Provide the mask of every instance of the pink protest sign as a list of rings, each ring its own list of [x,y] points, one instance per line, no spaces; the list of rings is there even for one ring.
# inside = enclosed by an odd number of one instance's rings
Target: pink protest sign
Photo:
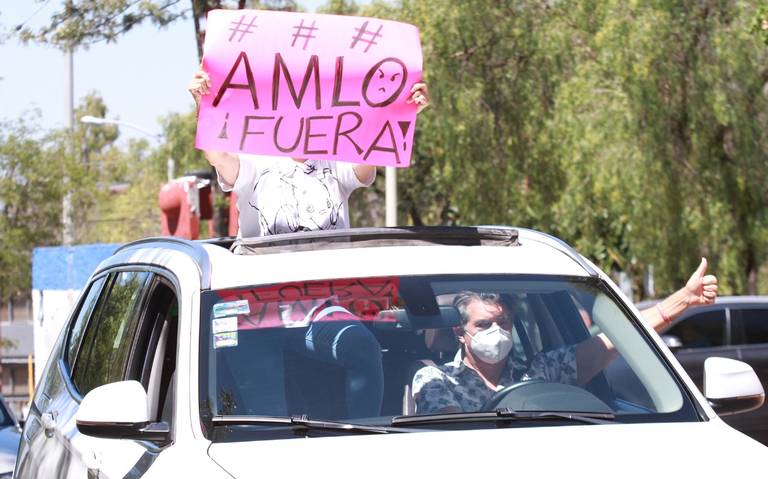
[[[409,166],[415,126],[416,106],[406,102],[413,84],[421,81],[422,56],[418,30],[412,25],[373,18],[250,10],[213,10],[208,15],[204,54],[204,68],[211,77],[211,92],[202,98],[197,124],[196,147],[205,150],[277,155],[300,158],[328,159],[383,166]]]

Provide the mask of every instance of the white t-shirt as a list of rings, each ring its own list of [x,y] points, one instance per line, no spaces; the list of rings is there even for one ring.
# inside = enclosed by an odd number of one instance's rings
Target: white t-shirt
[[[234,185],[227,185],[219,176],[219,182],[223,191],[233,191],[237,196],[237,204],[239,211],[239,237],[253,237],[301,231],[339,229],[347,228],[349,224],[348,198],[356,188],[371,185],[376,175],[366,185],[359,181],[353,169],[354,164],[321,160],[307,160],[303,164],[288,158],[240,154],[239,172]]]

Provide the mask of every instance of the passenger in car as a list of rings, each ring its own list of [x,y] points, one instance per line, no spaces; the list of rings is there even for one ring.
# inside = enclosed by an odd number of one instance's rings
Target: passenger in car
[[[236,192],[239,214],[238,237],[254,237],[303,231],[349,228],[348,198],[356,188],[370,186],[375,179],[376,167],[370,165],[301,158],[288,158],[210,151],[204,151],[205,157],[216,170],[222,190]],[[199,108],[201,97],[210,93],[211,83],[209,75],[202,68],[194,74],[188,88]],[[405,102],[416,104],[418,113],[429,105],[428,89],[426,83],[420,82],[411,86],[411,95]]]
[[[577,344],[539,353],[528,366],[510,354],[513,345],[512,332],[514,317],[498,294],[469,291],[461,291],[453,300],[461,318],[461,325],[454,329],[461,347],[453,360],[441,366],[424,366],[414,375],[412,387],[417,413],[468,412],[481,410],[494,393],[514,383],[537,379],[568,384],[585,385],[618,355],[608,336],[601,333]],[[713,303],[717,296],[717,278],[713,275],[706,275],[707,263],[704,258],[685,286],[665,299],[655,307],[642,312],[644,319],[657,331],[662,331],[679,315],[690,306]]]
[[[346,418],[356,418],[378,416],[381,412],[384,384],[381,347],[377,339],[363,324],[358,317],[332,300],[328,300],[318,305],[307,314],[308,328],[295,330],[301,334],[292,336],[287,342],[287,348],[311,359],[341,366],[345,373]]]
[[[373,334],[356,315],[332,298],[318,301],[305,315],[298,313],[302,320],[285,322],[282,318],[284,327],[266,326],[252,330],[239,341],[244,348],[226,348],[221,350],[222,359],[217,364],[217,374],[233,384],[224,389],[250,390],[241,401],[240,407],[249,414],[277,416],[312,412],[305,409],[291,410],[291,391],[296,394],[297,388],[290,388],[308,378],[322,377],[313,366],[322,363],[334,366],[344,379],[338,385],[344,389],[333,391],[341,400],[337,410],[338,418],[357,418],[378,416],[381,412],[384,390],[384,374],[381,345]],[[234,381],[247,376],[248,386],[234,386]],[[304,398],[300,392],[292,397],[302,402]],[[298,365],[302,371],[294,369]]]

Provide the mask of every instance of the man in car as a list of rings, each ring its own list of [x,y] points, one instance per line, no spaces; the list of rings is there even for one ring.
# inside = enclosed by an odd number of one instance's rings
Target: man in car
[[[461,318],[461,324],[455,331],[461,346],[454,360],[441,366],[427,366],[419,370],[414,377],[412,388],[418,414],[478,411],[498,391],[514,383],[537,379],[568,384],[584,385],[611,362],[618,354],[608,337],[602,332],[580,343],[538,354],[528,366],[509,354],[513,344],[512,334],[513,316],[498,294],[462,291],[453,300]],[[717,296],[717,278],[713,275],[706,275],[707,262],[704,258],[685,286],[652,308],[642,312],[644,319],[658,332],[662,331],[679,315],[690,306],[713,303]]]

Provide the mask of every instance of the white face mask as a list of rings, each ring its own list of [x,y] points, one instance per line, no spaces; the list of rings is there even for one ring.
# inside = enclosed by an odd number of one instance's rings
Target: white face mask
[[[471,339],[470,347],[474,355],[484,362],[490,364],[495,364],[505,359],[514,345],[511,333],[501,328],[495,323],[490,328],[478,332],[473,336],[467,332]]]

